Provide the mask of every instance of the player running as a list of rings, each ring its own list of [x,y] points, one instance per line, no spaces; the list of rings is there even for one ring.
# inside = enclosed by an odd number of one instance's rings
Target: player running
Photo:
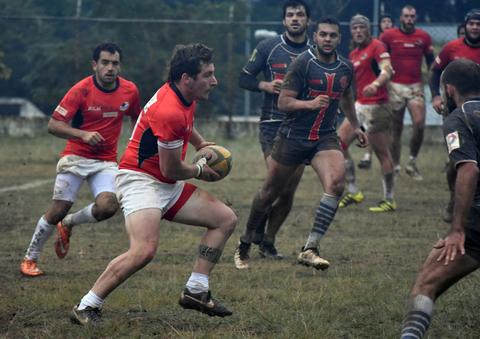
[[[270,167],[272,148],[277,131],[286,114],[279,111],[277,104],[278,96],[287,68],[296,57],[310,47],[307,35],[307,29],[310,17],[309,8],[303,1],[289,0],[283,4],[283,24],[286,30],[282,35],[264,40],[258,44],[240,75],[239,82],[240,87],[252,91],[264,91],[264,97],[260,125],[259,138],[267,169]],[[235,254],[235,264],[238,269],[244,269],[249,267],[249,253],[252,242],[259,245],[259,252],[261,256],[276,259],[284,258],[277,250],[275,246],[275,238],[282,224],[287,217],[291,209],[295,192],[304,170],[304,166],[300,166],[285,185],[283,191],[269,209],[269,213],[263,223],[255,230],[246,229],[245,234],[241,238]],[[255,77],[262,71],[265,79],[261,82]],[[265,223],[269,224],[264,235]],[[250,241],[250,234],[253,230],[254,233]]]
[[[57,227],[58,235],[54,245],[58,258],[64,258],[69,248],[69,240],[73,226],[85,223],[97,223],[114,215],[118,209],[118,203],[115,194],[115,186],[114,179],[117,172],[117,145],[121,132],[123,116],[130,116],[133,125],[140,111],[139,93],[135,84],[119,76],[122,53],[117,45],[110,43],[97,45],[93,52],[92,68],[95,74],[80,81],[68,91],[53,113],[48,124],[49,133],[68,140],[57,165],[57,175],[55,180],[52,204],[38,222],[20,269],[21,274],[32,277],[42,275],[43,271],[39,269],[37,263],[45,243]],[[75,200],[80,187],[86,181],[96,201],[75,213],[67,215]]]

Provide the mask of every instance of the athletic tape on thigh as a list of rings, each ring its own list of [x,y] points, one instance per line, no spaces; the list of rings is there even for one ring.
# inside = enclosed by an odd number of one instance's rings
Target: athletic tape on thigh
[[[222,254],[222,250],[214,248],[209,247],[205,245],[200,244],[199,247],[199,256],[200,258],[208,261],[213,263],[217,263]]]

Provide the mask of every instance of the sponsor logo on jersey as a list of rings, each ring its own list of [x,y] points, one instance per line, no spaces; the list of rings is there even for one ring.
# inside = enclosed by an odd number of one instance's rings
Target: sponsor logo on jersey
[[[256,59],[257,53],[257,49],[253,49],[255,50],[253,51],[249,60],[250,62],[254,62]]]
[[[364,60],[367,59],[368,55],[367,53],[363,53],[360,58],[360,60]]]
[[[55,110],[55,112],[59,113],[60,115],[65,116],[68,114],[68,110],[63,107],[59,105],[58,105]]]
[[[404,47],[408,48],[412,48],[415,47],[415,44],[409,43],[404,43],[404,45],[403,43]]]
[[[101,111],[102,107],[101,109],[101,106],[89,106],[87,110],[88,111]]]
[[[453,131],[455,132],[449,133],[446,137],[446,141],[448,149],[449,154],[454,150],[460,148],[460,141],[458,131]]]
[[[385,52],[379,55],[381,56],[378,57],[383,58],[389,58],[390,56],[388,52]]]
[[[103,115],[104,118],[116,118],[118,116],[118,112],[114,111],[116,112],[104,112]]]
[[[129,102],[125,102],[121,104],[119,109],[121,110],[119,111],[126,111],[129,107]]]

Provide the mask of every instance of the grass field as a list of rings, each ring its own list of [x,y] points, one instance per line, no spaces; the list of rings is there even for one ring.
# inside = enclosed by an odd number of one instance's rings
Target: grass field
[[[130,279],[109,297],[104,308],[105,327],[95,329],[84,328],[69,323],[70,310],[89,289],[111,259],[127,249],[128,242],[121,213],[102,223],[78,226],[74,231],[69,255],[63,260],[56,259],[52,239],[47,243],[39,265],[46,272],[44,276],[32,279],[21,277],[18,268],[38,219],[48,206],[52,189],[51,182],[25,190],[0,191],[0,338],[65,338],[69,337],[124,338],[383,338],[398,338],[407,295],[416,273],[434,241],[445,232],[448,226],[441,221],[441,213],[448,196],[442,170],[446,156],[442,144],[425,144],[419,164],[426,178],[422,183],[411,181],[403,172],[396,182],[397,212],[379,215],[369,213],[367,207],[381,199],[381,185],[377,160],[370,171],[356,171],[367,200],[363,204],[339,211],[333,224],[321,244],[323,256],[333,264],[328,271],[320,272],[295,264],[295,258],[311,227],[314,213],[322,193],[321,186],[312,170],[307,170],[297,193],[293,210],[278,236],[278,247],[287,257],[282,261],[266,261],[258,256],[254,248],[251,270],[238,272],[233,265],[233,251],[245,224],[253,194],[262,183],[265,171],[257,140],[252,137],[232,141],[216,140],[233,151],[234,167],[229,177],[218,183],[198,183],[232,206],[239,217],[239,224],[211,278],[211,287],[214,293],[234,310],[234,316],[225,319],[211,318],[193,311],[185,311],[176,304],[191,269],[202,230],[165,222],[162,226],[160,244],[157,255],[151,264]],[[41,180],[53,179],[57,154],[64,144],[62,140],[47,135],[33,139],[2,139],[0,146],[0,189]],[[438,301],[432,325],[428,333],[428,338],[477,338],[480,321],[477,313],[480,296],[477,273],[459,283]],[[73,208],[74,212],[91,200],[88,189],[83,188]],[[358,159],[361,153],[354,149],[354,157]]]

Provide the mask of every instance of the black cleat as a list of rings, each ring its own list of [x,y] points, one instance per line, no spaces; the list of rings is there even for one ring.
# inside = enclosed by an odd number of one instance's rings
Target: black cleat
[[[206,314],[210,316],[218,316],[220,317],[231,316],[233,313],[224,306],[217,300],[211,297],[211,292],[192,293],[186,288],[181,294],[179,301],[180,306],[185,309],[192,309]]]
[[[274,244],[275,243],[269,242],[271,241],[263,240],[259,247],[259,255],[263,258],[271,258],[269,259],[279,260],[283,259],[283,255],[279,253],[278,252]]]
[[[70,319],[71,318],[71,322],[84,326],[100,326],[103,322],[101,318],[101,310],[98,308],[87,307],[82,310],[78,310],[78,305],[74,306]]]

